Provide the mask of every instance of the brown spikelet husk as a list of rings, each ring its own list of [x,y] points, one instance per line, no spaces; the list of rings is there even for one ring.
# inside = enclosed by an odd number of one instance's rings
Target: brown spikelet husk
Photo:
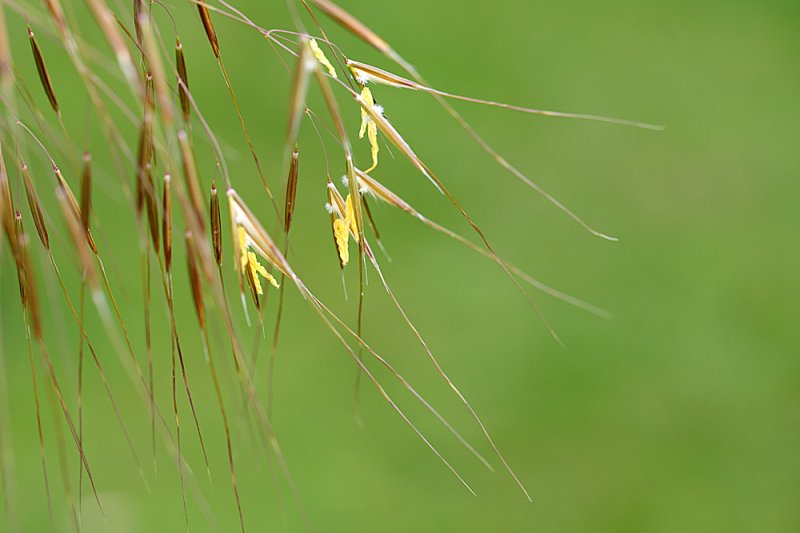
[[[172,253],[172,218],[173,220],[172,210],[171,175],[165,174],[164,179],[162,198],[162,234],[164,249],[165,268],[168,275],[171,271]]]
[[[221,265],[222,255],[222,240],[221,219],[218,192],[215,184],[212,184],[211,189],[210,214],[210,218],[212,242],[215,258],[218,266]]]
[[[197,223],[200,229],[204,229],[205,227],[203,212],[204,211],[199,179],[193,152],[189,142],[188,136],[185,130],[178,131],[178,138],[180,147],[185,180],[189,196]]]
[[[176,66],[178,78],[178,93],[183,117],[185,122],[189,122],[191,108],[190,101],[187,89],[188,87],[188,75],[186,65],[185,57],[182,44],[180,40],[176,38]]]
[[[285,231],[288,233],[290,229],[295,207],[299,169],[299,152],[296,146],[293,151],[292,156],[287,184],[285,203],[285,214],[284,221]]]
[[[186,231],[185,236],[187,262],[191,292],[192,292],[193,300],[200,327],[205,329],[205,313],[202,294],[202,286],[197,264],[197,255],[191,231]]]
[[[17,212],[15,216],[15,232],[16,248],[18,252],[18,260],[17,264],[21,298],[23,306],[27,308],[34,336],[38,339],[42,339],[42,332],[41,315],[39,307],[38,294],[36,287],[35,276],[28,252],[28,239],[23,227],[21,213]]]
[[[18,210],[16,213],[15,228],[15,236],[14,234],[15,243],[14,248],[19,252],[15,252],[14,257],[17,270],[17,274],[20,298],[23,308],[27,308],[27,303],[28,295],[27,294],[24,264],[21,253],[23,249],[22,242],[23,240],[21,214]]]
[[[53,164],[53,170],[57,180],[58,186],[58,190],[63,192],[64,200],[71,211],[72,217],[78,222],[78,227],[82,227],[82,217],[79,205],[71,189],[64,178],[58,166]],[[92,252],[97,253],[97,248],[90,229],[84,231],[85,239],[92,251]]]
[[[45,249],[49,250],[49,236],[43,216],[41,203],[35,189],[26,163],[21,160],[20,167],[29,208],[39,237]]]
[[[336,4],[328,0],[311,0],[319,9],[346,29],[375,48],[384,53],[388,53],[392,50],[388,43],[381,38],[356,18]]]
[[[39,79],[47,96],[51,106],[56,113],[59,113],[59,106],[48,71],[45,64],[41,50],[30,25],[27,26],[29,39]]]
[[[150,230],[151,242],[156,253],[159,252],[160,245],[159,216],[157,203],[155,198],[154,187],[154,183],[150,174],[148,174],[149,180],[146,206],[147,206],[148,225]]]
[[[81,221],[83,229],[88,234],[90,224],[91,202],[92,177],[91,166],[91,155],[86,151],[83,156],[83,169],[81,183],[81,199],[80,209]]]
[[[211,17],[210,12],[204,4],[198,3],[197,5],[200,17],[208,39],[211,45],[214,55],[219,59],[220,55],[220,51],[215,29]]]

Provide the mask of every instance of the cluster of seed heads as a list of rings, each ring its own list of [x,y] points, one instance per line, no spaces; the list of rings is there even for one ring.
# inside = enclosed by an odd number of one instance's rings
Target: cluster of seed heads
[[[448,102],[456,100],[532,114],[607,122],[649,129],[659,126],[599,116],[546,111],[463,96],[433,88],[389,43],[341,7],[328,0],[299,0],[315,30],[307,31],[298,12],[294,31],[262,28],[229,2],[192,0],[220,71],[257,173],[275,213],[276,224],[264,224],[236,190],[219,143],[191,91],[184,48],[173,19],[174,38],[167,39],[155,23],[154,10],[168,7],[143,0],[133,0],[133,16],[117,13],[103,0],[86,1],[105,40],[103,49],[86,42],[60,0],[44,0],[45,11],[22,4],[0,2],[25,18],[32,57],[12,57],[4,18],[0,17],[0,96],[5,111],[0,144],[0,223],[16,270],[35,394],[37,423],[48,510],[52,505],[37,385],[37,367],[42,369],[67,425],[80,462],[76,504],[71,481],[63,485],[74,529],[80,530],[83,483],[88,481],[98,506],[103,509],[84,445],[82,389],[85,348],[99,376],[144,483],[144,470],[93,343],[84,327],[87,292],[114,348],[151,415],[153,455],[159,438],[170,452],[181,477],[184,517],[190,521],[185,486],[196,483],[182,452],[183,433],[177,397],[185,393],[207,470],[209,466],[204,438],[194,404],[174,308],[173,276],[187,276],[204,352],[224,426],[232,491],[242,530],[245,516],[239,492],[229,412],[208,330],[211,319],[221,324],[230,340],[229,352],[246,411],[256,422],[255,431],[266,452],[276,455],[289,484],[293,484],[271,424],[273,368],[270,364],[267,404],[261,403],[239,334],[241,314],[252,328],[251,313],[255,313],[263,331],[263,312],[269,291],[280,291],[273,341],[273,361],[287,287],[298,292],[353,361],[359,378],[364,375],[390,406],[471,493],[470,486],[405,413],[374,374],[368,361],[383,367],[490,470],[492,465],[361,335],[364,280],[370,268],[441,377],[464,404],[499,461],[529,499],[529,495],[474,410],[448,376],[390,288],[373,245],[383,246],[370,203],[381,203],[401,211],[496,263],[539,314],[524,284],[596,314],[605,312],[541,283],[498,255],[481,229],[378,104],[375,94],[400,89],[431,95],[497,164],[547,199],[591,233],[604,237],[508,162],[478,134]],[[146,367],[137,356],[103,262],[107,252],[94,237],[93,182],[91,146],[73,159],[74,145],[62,119],[63,96],[58,91],[36,31],[63,47],[96,113],[119,176],[133,178],[130,199],[138,224],[147,290],[144,300]],[[279,188],[268,183],[224,64],[222,45],[212,19],[226,17],[263,36],[283,57],[293,61],[284,152],[285,179]],[[338,160],[344,169],[343,180],[328,176],[316,181],[327,196],[332,251],[342,271],[355,263],[359,271],[358,323],[348,324],[318,298],[295,272],[288,257],[301,175],[299,134],[302,123],[311,123],[323,146],[325,159]],[[476,234],[476,242],[433,221],[383,183],[380,164],[381,141],[397,150],[463,217]],[[49,355],[37,281],[46,268],[57,279],[79,336],[77,399],[69,396]],[[172,421],[155,399],[149,287],[151,276],[159,280],[169,315],[172,392]],[[385,69],[349,58],[342,47],[329,40],[321,21],[329,19],[385,57]],[[51,245],[53,234],[62,236],[79,273],[78,301],[73,301]],[[15,64],[31,60],[58,125],[51,125]],[[209,141],[225,189],[203,180],[196,156],[198,136]],[[38,192],[49,185],[44,177],[34,175],[27,162],[44,157],[51,169],[58,212],[48,212]],[[110,49],[114,76],[121,76],[131,93],[135,111],[103,81],[109,70],[105,56]],[[360,115],[359,140],[369,145],[370,161],[360,165],[354,156],[349,123]],[[226,247],[229,252],[244,313],[228,303]],[[118,112],[134,118],[139,140],[135,147],[127,146]],[[185,250],[186,272],[173,272],[174,242]],[[319,114],[309,106],[308,93],[317,87],[327,111]],[[329,151],[320,130],[332,125],[335,146]],[[28,220],[36,230],[38,245],[29,237]],[[25,206],[11,194],[24,188]],[[285,190],[281,208],[275,190]],[[77,196],[69,184],[75,174]],[[173,240],[176,231],[183,231],[183,239]],[[43,268],[32,259],[45,257]],[[22,119],[23,106],[32,111]],[[16,174],[22,185],[11,184]]]

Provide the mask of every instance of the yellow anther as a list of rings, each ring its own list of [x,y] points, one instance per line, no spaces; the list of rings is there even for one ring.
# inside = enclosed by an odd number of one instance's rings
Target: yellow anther
[[[329,73],[333,78],[337,78],[337,74],[334,68],[330,62],[327,58],[322,50],[314,39],[309,40],[309,45],[313,54],[319,63],[325,67]]]

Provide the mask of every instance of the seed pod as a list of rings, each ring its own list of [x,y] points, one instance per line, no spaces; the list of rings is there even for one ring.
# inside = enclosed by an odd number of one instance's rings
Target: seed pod
[[[31,27],[27,25],[29,39],[37,70],[40,81],[47,96],[51,106],[56,113],[59,113],[59,107],[52,84],[51,80],[45,65],[42,53]]]
[[[20,161],[20,166],[29,207],[39,237],[45,249],[49,250],[49,235],[44,220],[40,201],[36,192],[25,161]]]
[[[218,266],[221,266],[222,250],[222,242],[221,221],[219,201],[217,191],[215,184],[212,184],[211,188],[210,217],[212,240],[215,258]]]
[[[202,287],[199,272],[197,266],[197,257],[193,241],[192,233],[188,230],[185,234],[186,251],[190,285],[194,302],[195,308],[201,328],[205,328],[205,314],[202,296]]]
[[[295,146],[293,153],[288,177],[285,204],[285,230],[287,234],[289,232],[295,207],[297,185],[299,170],[299,155],[298,148]]]
[[[182,44],[179,39],[176,39],[176,63],[178,78],[177,82],[179,99],[185,123],[189,121],[191,108],[188,90],[188,76]]]
[[[172,251],[172,207],[171,184],[171,177],[169,173],[164,176],[164,181],[162,199],[162,234],[164,245],[164,250],[165,268],[168,275],[171,271]]]
[[[219,59],[220,57],[220,50],[216,34],[208,7],[201,3],[197,4],[200,17],[214,54]]]

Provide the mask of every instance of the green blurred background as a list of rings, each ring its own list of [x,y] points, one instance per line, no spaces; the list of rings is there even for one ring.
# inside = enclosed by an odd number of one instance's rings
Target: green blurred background
[[[497,265],[386,206],[373,206],[391,261],[382,260],[389,283],[442,363],[484,420],[535,501],[528,502],[492,455],[476,426],[439,377],[372,275],[365,307],[365,334],[498,469],[489,473],[386,374],[369,361],[389,390],[478,494],[471,496],[367,383],[362,388],[363,429],[354,421],[354,364],[295,290],[289,290],[277,362],[274,428],[296,488],[294,495],[272,457],[242,424],[227,344],[217,320],[211,329],[215,356],[222,362],[246,523],[250,531],[303,530],[305,518],[315,531],[800,531],[800,377],[798,203],[800,196],[800,5],[788,1],[734,2],[527,1],[459,2],[342,0],[342,5],[370,25],[442,90],[547,109],[605,114],[667,125],[660,133],[608,125],[531,116],[460,103],[455,105],[510,161],[599,229],[621,238],[616,244],[593,237],[492,162],[428,95],[376,87],[387,116],[461,201],[501,254],[546,283],[607,309],[614,317],[603,320],[541,294],[532,293],[566,346],[560,347]],[[126,377],[94,311],[88,311],[87,328],[101,354],[151,489],[143,484],[94,368],[86,369],[86,449],[108,520],[104,523],[88,491],[83,494],[83,531],[184,531],[178,473],[160,438],[153,469],[148,408]],[[55,39],[36,27],[73,139],[95,152],[98,235],[139,358],[144,361],[141,259],[133,215],[77,76]],[[11,518],[24,531],[48,530],[27,358],[12,261],[2,254],[2,342],[9,416],[5,423]],[[194,489],[187,489],[191,531],[236,531],[238,522],[228,476],[222,425],[203,358],[180,249],[175,262],[178,321],[212,467],[209,483],[184,397],[180,403],[185,453],[194,471]],[[269,181],[279,190],[290,76],[265,40],[236,22],[214,15],[224,59]],[[349,301],[345,301],[325,210],[325,166],[318,140],[307,122],[302,128],[299,198],[290,260],[314,292],[354,324],[357,280],[355,262],[347,270]],[[224,147],[235,185],[271,230],[274,219],[193,6],[170,1],[186,52],[192,92]],[[78,333],[37,241],[34,253],[43,287],[49,345],[73,406]],[[376,176],[432,218],[471,237],[469,228],[443,197],[397,153],[394,161],[385,146]],[[160,286],[154,280],[154,351],[157,399],[171,425],[169,338]],[[8,6],[6,12],[16,63],[48,120],[55,122],[35,77],[21,16]],[[43,395],[49,470],[57,528],[69,530],[54,424]],[[261,27],[291,27],[284,3],[236,2]],[[350,56],[397,71],[373,51],[321,16],[327,32]],[[214,177],[212,155],[195,122],[198,164],[206,184]],[[55,247],[73,296],[78,298],[74,262],[62,242]],[[251,347],[261,331],[246,326],[235,295],[230,301],[244,346]],[[107,49],[90,16],[76,6],[82,34],[101,50]],[[256,385],[265,398],[270,332],[260,348]],[[35,178],[52,204],[52,179],[42,161],[34,161]],[[341,98],[352,136],[357,132],[359,111]],[[73,491],[78,473],[74,445],[66,441]],[[153,8],[168,43],[173,35],[162,8]],[[314,86],[309,102],[322,117],[327,116]],[[271,333],[276,299],[271,300],[263,320]],[[343,172],[341,158],[331,157],[334,178]],[[365,166],[369,148],[358,142],[357,155]],[[135,150],[136,125],[124,129]],[[226,262],[227,286],[234,287],[233,270]],[[117,11],[131,21],[127,3]]]

